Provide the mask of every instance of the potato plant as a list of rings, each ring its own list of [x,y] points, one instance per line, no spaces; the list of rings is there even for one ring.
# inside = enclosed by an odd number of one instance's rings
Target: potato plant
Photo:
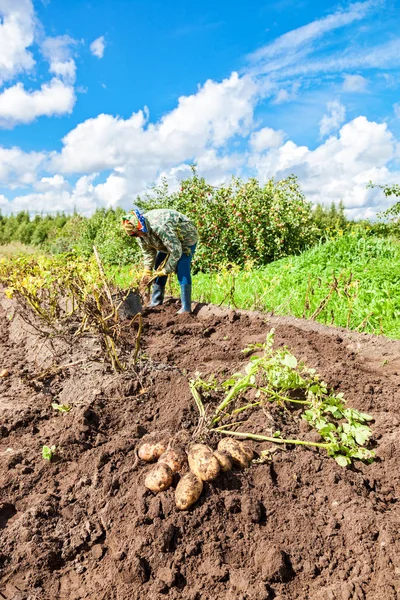
[[[238,372],[219,384],[213,377],[207,382],[198,377],[190,383],[197,407],[202,401],[201,394],[224,393],[224,398],[215,409],[207,424],[210,430],[224,435],[283,444],[291,444],[317,447],[323,449],[342,466],[346,466],[356,459],[370,461],[374,459],[374,452],[366,447],[372,432],[367,423],[373,419],[369,415],[348,407],[342,393],[333,393],[314,371],[298,361],[286,348],[273,350],[274,330],[270,330],[265,343],[250,345],[242,351],[247,355],[251,355],[243,373]],[[245,411],[262,409],[269,403],[274,403],[283,408],[296,406],[302,410],[301,417],[321,435],[321,442],[317,442],[299,439],[285,439],[278,430],[272,436],[246,432],[236,429],[243,423],[237,420],[239,415]],[[246,399],[246,393],[250,390],[255,390],[254,394],[255,398],[250,402]],[[205,413],[204,404],[200,414],[204,423]]]
[[[7,297],[14,297],[21,307],[20,316],[39,333],[47,338],[58,336],[65,337],[83,335],[89,332],[99,335],[106,359],[110,362],[115,371],[122,371],[124,366],[119,357],[118,347],[121,333],[121,323],[118,313],[119,304],[123,298],[119,292],[121,300],[115,301],[101,266],[95,259],[83,260],[73,254],[63,254],[55,257],[43,256],[21,256],[0,260],[0,283],[6,286]],[[137,343],[136,359],[141,329],[139,324]],[[32,309],[38,319],[31,319]]]
[[[57,448],[54,444],[50,447],[46,445],[45,444],[42,448],[42,455],[43,459],[48,461],[51,462],[57,453]]]
[[[53,409],[61,413],[65,414],[71,411],[72,407],[66,404],[59,404],[55,402],[54,401],[51,405]]]

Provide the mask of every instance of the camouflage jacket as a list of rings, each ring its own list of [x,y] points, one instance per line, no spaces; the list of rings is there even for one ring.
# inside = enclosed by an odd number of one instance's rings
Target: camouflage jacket
[[[148,210],[144,215],[148,231],[144,236],[137,239],[140,245],[143,253],[145,268],[153,269],[156,256],[158,251],[168,254],[168,259],[164,268],[166,273],[171,273],[176,270],[177,264],[183,253],[190,254],[190,247],[198,242],[198,235],[196,227],[189,218],[175,210],[165,209]]]

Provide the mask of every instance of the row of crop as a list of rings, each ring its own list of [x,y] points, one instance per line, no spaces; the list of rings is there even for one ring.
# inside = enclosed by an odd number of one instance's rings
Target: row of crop
[[[6,296],[15,299],[19,305],[18,314],[42,339],[61,337],[70,343],[79,336],[96,334],[106,362],[110,363],[116,372],[127,368],[120,357],[127,336],[132,344],[133,322],[137,321],[136,353],[129,352],[129,360],[135,362],[139,348],[141,329],[141,314],[136,315],[133,319],[123,321],[120,317],[119,307],[123,305],[125,294],[122,290],[112,287],[105,274],[97,250],[95,256],[85,260],[73,254],[64,253],[56,256],[42,255],[33,256],[27,255],[0,257],[0,286],[4,286]]]

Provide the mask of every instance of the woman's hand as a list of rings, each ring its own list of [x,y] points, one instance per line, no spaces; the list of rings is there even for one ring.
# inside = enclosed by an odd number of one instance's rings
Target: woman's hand
[[[156,279],[158,277],[162,277],[167,275],[165,269],[158,269],[160,270],[155,271],[152,277],[152,280]]]
[[[140,282],[140,288],[144,289],[148,287],[151,282],[154,278],[150,269],[145,269],[142,274],[142,276]]]

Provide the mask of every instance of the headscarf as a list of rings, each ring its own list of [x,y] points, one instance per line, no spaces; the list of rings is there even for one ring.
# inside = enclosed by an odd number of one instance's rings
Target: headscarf
[[[140,209],[136,206],[130,211],[122,217],[122,224],[125,230],[129,234],[136,232],[140,232],[147,233],[148,231],[146,224],[145,218],[143,214]]]

